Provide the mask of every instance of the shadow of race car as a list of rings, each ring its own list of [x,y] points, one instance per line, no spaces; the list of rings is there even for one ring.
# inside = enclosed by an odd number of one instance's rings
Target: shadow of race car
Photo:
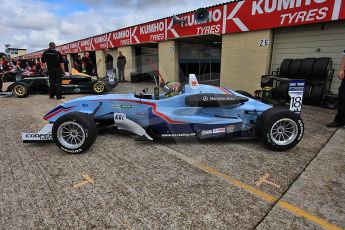
[[[300,116],[292,111],[281,108],[275,108],[226,88],[208,85],[199,85],[195,76],[191,75],[188,84],[180,87],[173,95],[167,84],[163,87],[168,94],[159,94],[156,86],[154,95],[147,93],[147,88],[141,94],[111,94],[96,96],[88,96],[69,101],[58,106],[45,115],[44,119],[50,123],[37,133],[22,133],[22,142],[55,142],[59,148],[68,153],[80,153],[86,151],[96,140],[98,129],[104,127],[127,131],[138,135],[137,139],[142,141],[172,139],[186,139],[191,138],[200,140],[226,137],[239,138],[259,139],[269,148],[276,151],[288,150],[298,144],[304,134],[304,125]]]
[[[84,93],[103,94],[111,90],[116,87],[118,83],[116,78],[114,76],[109,76],[105,78],[99,79],[96,77],[90,76],[79,72],[75,70],[72,70],[72,74],[62,77],[62,93],[65,94]],[[12,84],[7,88],[6,92],[13,92],[13,94],[19,98],[25,98],[30,94],[36,92],[44,94],[49,92],[49,78],[45,76],[40,76],[38,77],[28,77],[20,79]]]

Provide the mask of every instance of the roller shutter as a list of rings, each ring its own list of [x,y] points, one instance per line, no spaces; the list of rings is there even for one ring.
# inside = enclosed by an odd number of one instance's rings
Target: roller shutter
[[[341,52],[345,49],[345,20],[341,21],[293,27],[281,28],[274,30],[274,39],[272,57],[271,70],[275,70],[280,67],[282,60],[288,58],[295,59],[313,57],[317,58],[320,57],[331,57],[333,61],[333,66],[335,70],[331,91],[336,94],[340,84],[340,80],[336,77],[342,58]]]

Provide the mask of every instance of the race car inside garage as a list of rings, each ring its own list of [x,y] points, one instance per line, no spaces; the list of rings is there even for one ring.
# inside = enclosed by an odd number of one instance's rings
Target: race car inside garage
[[[219,86],[220,84],[221,55],[221,50],[222,42],[221,36],[212,35],[202,36],[202,40],[200,37],[193,37],[179,40],[179,81],[182,82],[187,82],[189,74],[196,74],[198,81],[204,84],[216,85]]]

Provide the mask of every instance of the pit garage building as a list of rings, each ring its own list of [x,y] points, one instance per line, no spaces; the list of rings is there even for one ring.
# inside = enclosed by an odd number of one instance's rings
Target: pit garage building
[[[242,89],[251,92],[259,88],[261,75],[268,74],[279,67],[283,59],[289,58],[293,59],[312,57],[332,57],[335,70],[337,72],[342,57],[340,53],[345,49],[345,0],[243,0],[207,7],[209,14],[209,19],[203,23],[196,22],[195,11],[176,15],[185,22],[173,24],[173,16],[121,29],[72,42],[56,47],[60,52],[66,54],[72,66],[74,57],[78,54],[82,56],[84,51],[91,51],[91,55],[99,65],[97,71],[99,76],[105,76],[105,59],[104,48],[109,48],[116,60],[117,54],[120,50],[127,57],[126,74],[126,80],[130,80],[130,72],[137,72],[155,74],[160,73],[165,80],[183,82],[190,73],[196,73],[200,82],[208,84],[219,85],[236,89]],[[43,51],[26,54],[22,58],[39,60]],[[332,89],[335,93],[340,83],[336,76],[332,84]]]

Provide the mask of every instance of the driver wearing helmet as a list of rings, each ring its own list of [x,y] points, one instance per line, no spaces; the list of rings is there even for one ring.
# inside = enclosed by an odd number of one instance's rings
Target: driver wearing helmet
[[[178,95],[182,92],[182,85],[178,82],[168,82],[166,83],[162,82],[160,86],[162,87],[164,92],[166,92],[165,97],[170,97]]]

